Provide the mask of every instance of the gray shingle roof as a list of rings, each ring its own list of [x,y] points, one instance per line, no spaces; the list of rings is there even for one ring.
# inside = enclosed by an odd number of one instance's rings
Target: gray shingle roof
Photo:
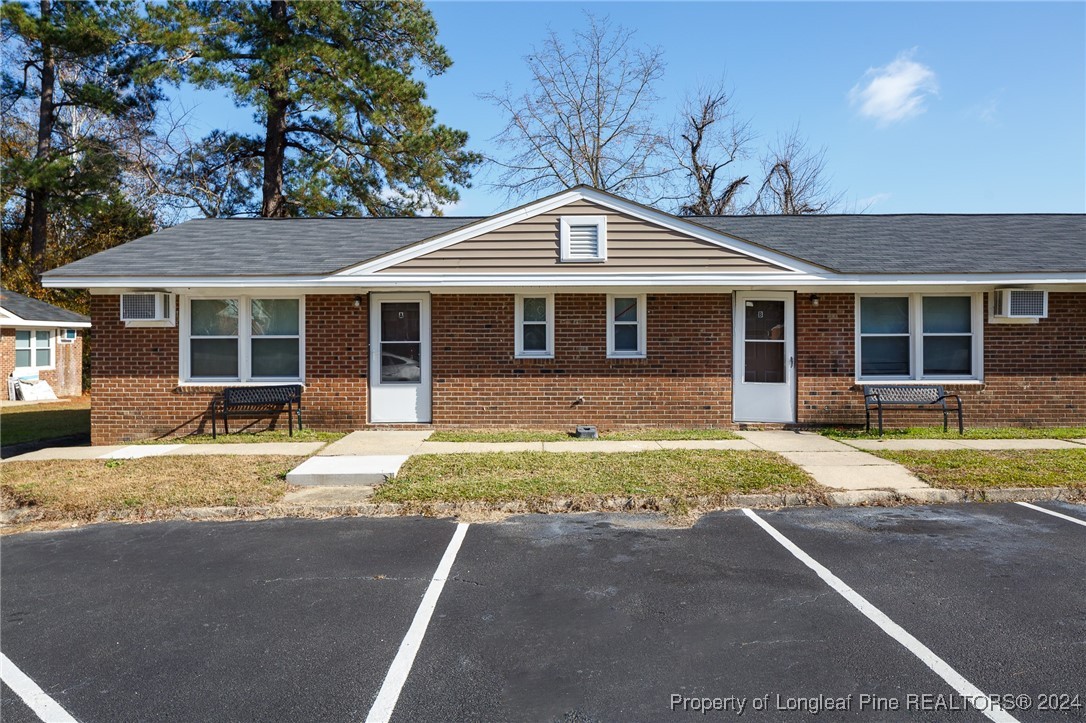
[[[0,307],[24,320],[66,323],[91,321],[88,317],[6,289],[0,288]]]
[[[79,276],[218,276],[319,275],[328,274],[424,239],[456,229],[479,219],[458,217],[417,217],[410,218],[300,219],[202,219],[190,221],[132,241],[48,272],[48,277]]]
[[[861,215],[693,217],[689,220],[840,273],[873,274],[1086,272],[1086,214],[1025,214],[1021,215]],[[131,276],[240,276],[328,274],[480,220],[476,217],[428,217],[422,218],[302,219],[204,219],[187,222],[48,272],[49,278]]]
[[[697,217],[695,222],[842,273],[877,274],[1078,272],[1086,270],[1086,214],[1023,214],[1019,215],[841,215]]]

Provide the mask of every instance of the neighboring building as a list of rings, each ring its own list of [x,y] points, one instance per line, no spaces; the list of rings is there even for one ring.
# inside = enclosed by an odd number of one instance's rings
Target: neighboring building
[[[91,326],[89,317],[4,289],[0,289],[0,374],[4,377],[2,394],[4,399],[9,399],[9,387],[6,381],[11,377],[37,377],[49,383],[58,397],[73,397],[82,395],[83,330]]]
[[[578,187],[488,218],[211,219],[188,222],[46,273],[45,286],[91,289],[95,341],[92,354],[93,436],[95,444],[208,429],[210,404],[225,385],[303,382],[306,424],[344,431],[383,423],[451,427],[730,427],[745,423],[816,425],[863,423],[862,383],[940,383],[964,397],[967,425],[1065,425],[1086,423],[1086,215],[871,215],[678,218],[590,188]],[[936,418],[896,413],[893,421],[931,424]]]

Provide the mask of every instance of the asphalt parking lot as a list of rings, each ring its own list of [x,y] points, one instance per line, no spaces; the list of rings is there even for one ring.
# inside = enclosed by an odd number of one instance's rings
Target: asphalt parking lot
[[[753,513],[829,575],[821,575],[741,509],[707,515],[691,528],[674,528],[651,516],[533,516],[460,528],[460,548],[450,545],[459,527],[452,521],[413,518],[114,525],[6,537],[0,545],[0,650],[52,703],[78,720],[366,720],[381,692],[394,720],[580,721],[738,718],[756,720],[866,719],[985,720],[985,714],[958,694],[964,684],[987,695],[1012,696],[1001,712],[1019,720],[1083,719],[1086,710],[1086,526],[1021,505],[788,510]],[[0,712],[5,721],[34,721],[39,716],[4,684]],[[1044,508],[1086,522],[1086,507],[1051,503]],[[442,559],[452,562],[449,574],[434,576]],[[867,615],[856,604],[857,595],[875,612]],[[415,616],[430,600],[433,616]]]

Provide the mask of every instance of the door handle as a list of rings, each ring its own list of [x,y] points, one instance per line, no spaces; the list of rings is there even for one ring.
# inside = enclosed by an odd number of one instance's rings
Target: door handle
[[[789,367],[792,368],[794,367],[794,357],[789,356]]]

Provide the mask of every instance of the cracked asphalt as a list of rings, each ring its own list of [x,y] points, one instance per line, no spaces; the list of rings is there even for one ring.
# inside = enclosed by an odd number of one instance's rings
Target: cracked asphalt
[[[707,515],[690,529],[670,527],[654,516],[565,515],[524,517],[469,527],[395,710],[392,720],[569,721],[737,718],[736,710],[711,713],[671,710],[671,695],[746,699],[745,720],[811,720],[812,712],[752,711],[754,697],[879,696],[904,702],[908,694],[953,695],[949,686],[738,510]],[[5,537],[0,548],[0,649],[77,720],[364,720],[454,530],[452,521],[414,518],[350,519],[112,525]],[[1086,528],[1012,504],[926,507],[789,510],[757,513],[988,694],[1086,694]],[[976,710],[864,711],[854,709],[821,714],[821,718],[984,720]],[[6,721],[35,721],[32,712],[5,686],[0,688],[0,715]],[[1052,712],[1032,710],[1020,720],[1082,719],[1086,708]],[[1086,507],[1050,503],[1049,508],[1086,520]]]

